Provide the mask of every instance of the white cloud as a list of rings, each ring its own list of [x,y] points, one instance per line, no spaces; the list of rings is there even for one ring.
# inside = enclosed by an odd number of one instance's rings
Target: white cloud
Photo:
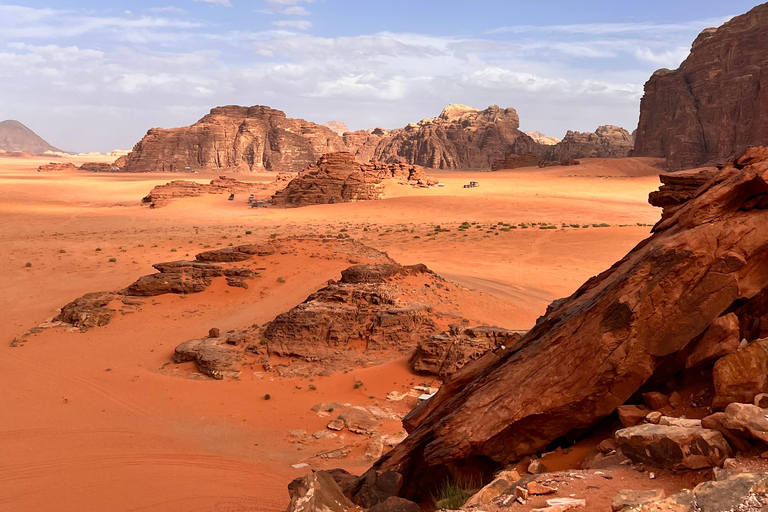
[[[293,6],[287,8],[282,11],[282,14],[287,15],[302,16],[306,16],[310,14],[304,7],[300,6]]]
[[[272,24],[281,28],[290,28],[304,31],[310,29],[312,26],[312,22],[304,20],[281,20],[277,21],[273,21]]]

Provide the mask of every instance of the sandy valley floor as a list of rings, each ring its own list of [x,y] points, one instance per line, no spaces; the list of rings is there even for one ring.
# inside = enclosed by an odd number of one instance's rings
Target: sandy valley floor
[[[529,329],[551,300],[570,294],[588,278],[609,267],[646,236],[661,212],[647,204],[647,194],[658,187],[658,170],[649,159],[585,161],[585,166],[479,173],[432,172],[446,186],[421,191],[391,186],[387,200],[292,209],[248,209],[242,196],[231,202],[218,195],[179,200],[160,210],[139,206],[139,200],[153,187],[178,176],[35,172],[40,160],[0,157],[0,237],[4,264],[0,270],[0,388],[0,510],[27,511],[176,511],[283,510],[288,502],[286,484],[308,470],[290,468],[298,462],[362,471],[368,463],[355,452],[347,459],[322,462],[313,455],[355,439],[339,439],[316,444],[294,442],[287,433],[293,429],[321,430],[327,422],[309,409],[323,400],[361,405],[386,404],[387,392],[408,390],[426,379],[410,374],[404,360],[313,380],[312,391],[306,378],[285,379],[257,372],[237,380],[214,381],[195,378],[191,367],[168,368],[166,364],[176,344],[203,335],[211,327],[232,329],[256,323],[263,324],[300,302],[351,263],[344,257],[312,258],[302,253],[267,258],[260,282],[246,291],[217,285],[198,295],[158,297],[140,312],[119,317],[108,326],[83,333],[51,329],[31,337],[22,347],[10,347],[12,339],[55,315],[61,306],[87,292],[118,289],[153,271],[151,264],[194,256],[204,248],[302,235],[347,235],[387,253],[402,264],[424,263],[447,279],[482,292],[489,299],[461,305],[464,315],[474,321],[515,329]],[[256,174],[238,179],[269,181],[272,177]],[[480,181],[479,189],[462,189],[469,180]],[[539,223],[555,224],[558,229],[539,229]],[[470,229],[458,230],[461,222],[470,222]],[[199,175],[193,179],[207,181],[214,176]]]

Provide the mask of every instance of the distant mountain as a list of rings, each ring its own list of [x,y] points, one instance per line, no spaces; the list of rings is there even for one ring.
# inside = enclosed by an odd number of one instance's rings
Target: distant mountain
[[[548,136],[540,132],[536,131],[525,131],[524,133],[529,136],[535,141],[540,144],[545,145],[555,145],[562,140],[557,138]]]
[[[350,131],[348,127],[341,121],[331,121],[324,124],[323,126],[327,127],[341,136],[345,133]]]
[[[49,151],[59,152],[62,151],[52,146],[20,122],[13,120],[0,121],[0,149],[9,152],[26,152],[40,154]]]

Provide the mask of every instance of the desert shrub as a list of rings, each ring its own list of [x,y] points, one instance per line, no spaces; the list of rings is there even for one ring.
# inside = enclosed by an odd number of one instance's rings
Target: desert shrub
[[[269,400],[271,399],[271,395],[269,394],[265,394],[264,396],[264,400]]]
[[[436,507],[440,509],[457,510],[461,508],[478,490],[482,488],[482,483],[479,479],[465,478],[461,478],[456,481],[446,480],[436,493],[432,493],[432,499]]]
[[[26,268],[32,267],[32,263],[31,262],[27,262],[25,265]]]
[[[111,259],[110,257],[108,261],[112,263],[116,262],[117,261],[116,258],[112,257]]]

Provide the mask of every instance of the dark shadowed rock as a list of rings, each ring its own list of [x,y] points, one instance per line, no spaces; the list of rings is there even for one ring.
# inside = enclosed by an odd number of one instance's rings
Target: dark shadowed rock
[[[421,512],[421,508],[416,503],[394,496],[393,496],[370,508],[368,512]]]

